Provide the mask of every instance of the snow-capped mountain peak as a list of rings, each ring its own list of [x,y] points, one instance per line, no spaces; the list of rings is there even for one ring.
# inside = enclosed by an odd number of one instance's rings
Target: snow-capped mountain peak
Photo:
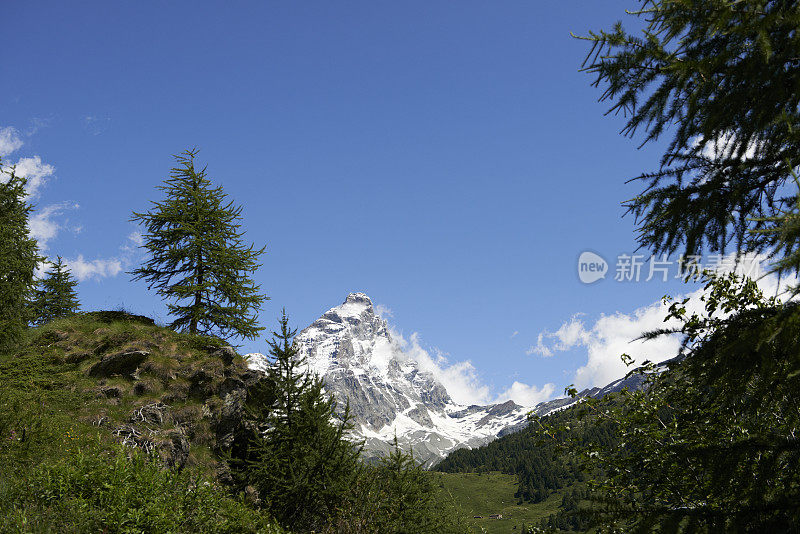
[[[386,321],[376,315],[370,298],[365,293],[350,293],[342,304],[328,310],[318,319],[298,334],[295,340],[310,369],[324,377],[329,371],[339,368],[353,368],[367,371],[371,367],[375,367],[384,375],[388,373],[389,362],[394,349]]]
[[[368,454],[381,455],[388,451],[396,434],[401,447],[412,448],[419,459],[431,464],[456,448],[477,446],[493,439],[506,428],[524,423],[527,409],[510,402],[487,406],[465,406],[456,404],[445,388],[432,373],[422,370],[392,337],[386,321],[375,313],[371,299],[365,293],[350,293],[342,304],[330,309],[296,336],[295,340],[300,354],[306,361],[310,370],[323,377],[328,391],[333,394],[342,407],[348,401],[354,420],[356,438],[365,440],[365,450]],[[264,365],[255,354],[250,356],[251,366],[255,368]]]

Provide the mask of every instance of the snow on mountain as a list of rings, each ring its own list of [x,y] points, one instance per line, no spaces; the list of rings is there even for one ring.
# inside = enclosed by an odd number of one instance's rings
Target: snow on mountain
[[[370,298],[365,293],[350,293],[342,304],[329,310],[296,336],[299,354],[305,358],[309,369],[324,378],[326,390],[334,395],[341,408],[348,402],[355,426],[353,433],[355,438],[364,440],[364,451],[368,457],[382,456],[391,450],[395,435],[402,450],[412,449],[415,456],[429,466],[458,448],[479,446],[523,427],[531,410],[540,415],[564,408],[576,401],[564,398],[541,403],[535,407],[523,407],[511,401],[483,406],[457,404],[433,374],[421,370],[417,362],[401,349],[400,344],[391,337],[386,321],[376,314]],[[247,358],[252,369],[266,370],[267,359],[260,354],[248,354]],[[581,393],[594,396],[601,390]]]
[[[370,298],[362,293],[350,293],[342,304],[329,310],[294,338],[301,354],[306,359],[309,369],[323,377],[327,391],[333,394],[342,407],[348,401],[355,422],[354,437],[365,440],[364,450],[368,456],[381,456],[390,450],[395,436],[403,450],[413,449],[416,458],[430,465],[456,448],[478,446],[496,438],[504,429],[524,423],[529,409],[510,402],[485,406],[464,406],[454,402],[443,385],[431,373],[421,370],[416,362],[406,354],[391,336],[386,321],[376,314]],[[261,354],[250,354],[248,358],[251,368],[265,370],[267,363]]]

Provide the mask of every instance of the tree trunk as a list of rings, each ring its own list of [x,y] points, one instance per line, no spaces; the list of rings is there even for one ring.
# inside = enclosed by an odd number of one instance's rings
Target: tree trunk
[[[195,298],[190,325],[190,331],[193,335],[197,333],[198,315],[202,302],[202,288],[204,279],[203,276],[204,275],[202,261],[202,251],[198,251],[195,269],[196,275],[196,283],[198,288],[195,293]]]

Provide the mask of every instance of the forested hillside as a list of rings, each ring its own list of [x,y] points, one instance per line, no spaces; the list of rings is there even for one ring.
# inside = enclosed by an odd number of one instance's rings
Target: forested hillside
[[[505,436],[483,446],[473,449],[460,449],[450,454],[434,467],[435,471],[451,473],[478,473],[495,471],[515,476],[518,480],[518,487],[515,496],[518,500],[535,503],[546,499],[552,492],[585,480],[586,475],[582,472],[575,461],[562,453],[554,443],[542,443],[537,437],[533,427],[529,426],[522,431]],[[579,432],[584,436],[583,441],[611,445],[616,439],[609,425],[601,423],[581,425]],[[576,422],[577,415],[575,407],[551,414],[546,419],[558,425]]]

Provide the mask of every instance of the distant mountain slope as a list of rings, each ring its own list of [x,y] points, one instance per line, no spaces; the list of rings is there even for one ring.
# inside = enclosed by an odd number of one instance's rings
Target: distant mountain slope
[[[553,521],[574,528],[585,526],[580,517],[565,513],[573,510],[585,489],[583,485],[585,476],[573,457],[559,449],[553,441],[541,441],[528,426],[477,448],[455,450],[434,466],[431,470],[449,473],[475,473],[498,472],[517,477],[515,497],[520,502],[540,503],[557,491],[564,490],[564,499],[557,518],[553,516]],[[619,392],[626,388],[632,391],[644,387],[646,377],[638,373],[633,373],[628,377],[615,381],[604,387],[584,390],[574,399],[558,399],[539,405],[536,410],[546,416],[550,424],[556,427],[567,426],[571,428],[571,437],[585,443],[600,443],[610,447],[619,442],[611,422],[593,416],[581,417],[576,409],[581,400],[588,397],[604,398],[602,405],[614,406],[618,401],[612,394]],[[673,359],[657,366],[652,372],[664,372]]]
[[[413,448],[415,455],[429,467],[455,449],[478,447],[508,433],[524,428],[529,410],[542,415],[576,402],[571,399],[558,399],[530,407],[523,407],[511,401],[486,406],[457,404],[432,374],[421,370],[417,362],[408,356],[391,336],[386,321],[376,314],[371,299],[363,293],[350,293],[342,304],[330,309],[296,336],[295,340],[310,369],[323,377],[327,388],[342,405],[348,401],[355,424],[355,437],[364,440],[367,456],[380,456],[388,452],[395,437],[404,449]],[[262,354],[249,354],[247,358],[252,369],[265,369],[266,361]],[[605,390],[595,389],[581,393],[588,395],[603,395]]]

